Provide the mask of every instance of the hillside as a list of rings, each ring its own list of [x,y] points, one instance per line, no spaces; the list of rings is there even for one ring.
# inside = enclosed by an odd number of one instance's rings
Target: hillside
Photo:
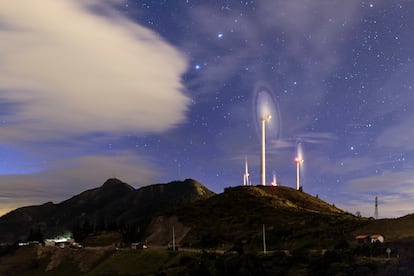
[[[263,223],[266,229],[270,247],[285,248],[306,247],[323,248],[342,239],[351,240],[356,228],[366,224],[367,220],[350,215],[335,207],[319,199],[302,192],[286,187],[264,187],[260,186],[254,187],[241,187],[229,188],[224,192],[171,213],[170,216],[176,216],[183,225],[191,226],[191,230],[182,241],[185,246],[212,247],[216,248],[237,245],[245,250],[260,250]]]
[[[100,187],[83,192],[58,204],[48,203],[38,206],[30,206],[17,209],[5,215],[0,218],[0,242],[12,242],[19,239],[26,239],[29,232],[41,232],[42,236],[52,236],[70,230],[79,238],[95,231],[114,230],[124,231],[125,236],[131,235],[131,239],[141,234],[138,229],[144,229],[155,213],[210,197],[214,194],[199,183],[193,180],[177,181],[166,184],[157,184],[135,189],[131,186],[116,179],[109,179]]]
[[[414,237],[414,214],[410,214],[399,218],[393,219],[385,219],[371,220],[363,227],[357,229],[354,233],[355,235],[368,234],[375,234],[377,233],[382,235],[389,241],[397,241],[402,240],[409,239]]]
[[[86,248],[82,249],[50,247],[39,245],[28,247],[2,246],[0,253],[0,274],[21,275],[41,275],[46,271],[56,275],[72,275],[82,273],[89,275],[153,275],[158,273],[165,275],[307,275],[311,274],[318,275],[399,275],[400,271],[413,272],[414,214],[400,218],[375,220],[354,216],[304,192],[285,187],[271,187],[255,186],[227,188],[220,194],[214,194],[194,180],[189,180],[152,185],[136,189],[116,179],[110,179],[100,187],[86,191],[58,204],[48,203],[38,206],[20,208],[0,218],[1,236],[6,237],[26,236],[29,228],[35,231],[38,227],[43,234],[61,229],[71,230]],[[358,244],[354,237],[360,234],[383,234],[386,240],[385,244]],[[131,241],[145,241],[149,248],[144,250],[132,250],[129,245]],[[172,243],[172,229],[180,252],[167,251],[167,245]],[[267,254],[263,254],[263,228],[265,229]],[[387,248],[392,248],[391,261],[383,254]]]
[[[91,234],[107,231],[115,231],[121,234],[123,240],[127,242],[147,240],[151,244],[164,246],[171,242],[171,230],[174,225],[177,242],[185,246],[205,248],[238,247],[247,250],[257,251],[261,246],[262,229],[264,224],[269,241],[269,248],[329,248],[342,241],[353,241],[356,235],[380,233],[388,240],[394,241],[413,237],[414,215],[393,219],[372,220],[351,215],[309,194],[286,187],[255,186],[227,188],[220,194],[214,194],[198,182],[190,179],[162,184],[154,184],[137,189],[117,179],[109,179],[100,187],[83,192],[69,199],[57,204],[49,202],[42,205],[23,207],[9,213],[0,218],[0,242],[52,237],[70,230],[77,240],[82,240]]]

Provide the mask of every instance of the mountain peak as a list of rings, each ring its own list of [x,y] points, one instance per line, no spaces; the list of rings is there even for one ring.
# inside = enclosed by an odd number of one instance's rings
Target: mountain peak
[[[196,191],[196,193],[200,196],[205,197],[209,197],[214,195],[214,193],[208,189],[199,182],[193,179],[185,179],[184,182],[185,184],[193,186]]]
[[[132,191],[134,190],[134,188],[128,184],[121,181],[121,180],[115,178],[111,178],[107,180],[106,180],[104,184],[100,187],[104,190],[111,189]]]

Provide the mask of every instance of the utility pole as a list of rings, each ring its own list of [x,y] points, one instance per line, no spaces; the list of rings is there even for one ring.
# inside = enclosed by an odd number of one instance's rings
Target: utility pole
[[[262,229],[263,235],[263,253],[266,254],[267,254],[266,247],[266,239],[265,228],[265,224],[263,224],[263,231]]]
[[[175,233],[174,224],[172,227],[172,250],[173,252],[177,251],[174,249],[176,248],[175,243]]]

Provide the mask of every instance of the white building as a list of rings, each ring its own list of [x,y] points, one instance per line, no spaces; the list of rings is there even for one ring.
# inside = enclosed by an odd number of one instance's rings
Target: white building
[[[382,235],[378,234],[374,234],[370,236],[371,243],[375,243],[377,242],[384,243],[384,237]]]

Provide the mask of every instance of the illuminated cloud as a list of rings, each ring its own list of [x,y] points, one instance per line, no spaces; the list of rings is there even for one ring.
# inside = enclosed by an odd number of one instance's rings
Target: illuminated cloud
[[[374,200],[375,196],[379,196],[380,206],[380,217],[395,217],[405,215],[414,212],[414,209],[412,205],[412,199],[414,196],[413,179],[412,181],[413,170],[408,168],[398,171],[384,171],[380,174],[375,176],[363,176],[348,180],[346,186],[342,188],[343,193],[337,202],[341,202],[346,209],[354,213],[357,211],[361,211],[364,216],[373,216],[374,210]],[[349,198],[344,203],[343,198]],[[368,212],[372,209],[372,213]]]
[[[181,82],[181,75],[186,71],[186,60],[178,51],[153,32],[133,23],[111,8],[110,3],[102,1],[44,0],[41,5],[33,2],[15,1],[3,3],[0,13],[0,54],[0,86],[1,104],[10,106],[11,103],[15,107],[3,116],[4,120],[2,140],[16,140],[30,134],[30,139],[46,138],[74,133],[135,131],[140,132],[158,132],[163,131],[183,122],[189,100],[183,93],[184,88]]]
[[[348,198],[345,202],[338,199],[339,203],[340,202],[337,206],[351,213],[356,214],[356,212],[360,212],[362,216],[367,217],[374,217],[375,206],[374,204],[376,195],[378,198],[378,208],[379,218],[391,218],[400,217],[414,212],[412,204],[412,195],[406,195],[398,193],[381,194],[375,193],[370,194],[359,194],[355,196],[351,199]]]

